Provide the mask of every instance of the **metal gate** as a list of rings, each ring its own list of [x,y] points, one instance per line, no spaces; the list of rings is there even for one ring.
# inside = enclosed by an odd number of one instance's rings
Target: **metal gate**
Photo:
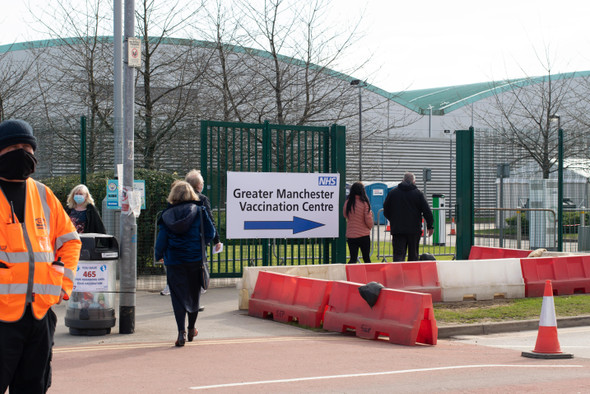
[[[345,127],[336,125],[325,127],[278,125],[267,122],[260,124],[254,124],[208,121],[201,121],[201,169],[205,184],[204,192],[211,201],[214,222],[224,245],[224,252],[213,255],[209,253],[212,277],[240,277],[244,266],[296,265],[344,263],[346,251],[344,218],[339,214],[339,237],[332,239],[252,239],[229,240],[225,238],[226,232],[225,208],[227,187],[226,176],[227,171],[246,172],[284,172],[311,173],[316,172],[339,173],[341,182],[339,205],[341,210],[345,196]]]

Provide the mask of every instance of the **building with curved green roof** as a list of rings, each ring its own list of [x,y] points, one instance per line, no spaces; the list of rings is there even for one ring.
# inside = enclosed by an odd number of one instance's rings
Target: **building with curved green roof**
[[[143,96],[137,94],[136,117],[137,134],[136,147],[139,166],[143,154],[153,148],[155,165],[163,170],[183,172],[198,163],[199,150],[194,131],[201,119],[238,121],[258,123],[263,121],[318,125],[341,124],[347,127],[347,180],[353,182],[358,171],[359,91],[362,107],[364,180],[399,181],[406,170],[415,172],[420,184],[422,168],[431,168],[433,176],[428,188],[429,193],[447,193],[454,176],[453,131],[472,127],[482,135],[503,127],[501,103],[514,105],[520,93],[532,106],[542,108],[544,104],[543,91],[550,81],[559,95],[563,125],[574,129],[574,119],[585,119],[588,105],[585,100],[590,71],[452,86],[389,93],[373,84],[350,85],[354,77],[317,65],[255,49],[195,40],[150,38],[149,44],[160,46],[151,61],[160,67],[150,78],[152,93],[160,98],[150,119],[157,130],[168,128],[175,131],[155,146],[149,146],[150,140],[144,129],[147,107]],[[97,148],[95,168],[112,168],[112,36],[93,39],[70,38],[27,42],[0,46],[0,72],[18,79],[18,69],[29,69],[20,86],[0,77],[0,95],[4,117],[16,116],[28,119],[45,138],[47,149],[38,153],[45,158],[45,174],[54,175],[77,171],[77,155],[67,151],[67,139],[77,139],[79,117],[96,111],[93,124],[100,133],[95,142]],[[520,156],[520,151],[503,146],[499,153],[491,153],[483,165],[486,177],[493,179],[494,163]],[[281,68],[283,104],[279,110],[276,103],[277,87],[273,84],[275,61]],[[137,81],[137,90],[141,93],[147,80],[141,74]],[[222,71],[222,54],[225,59],[226,75]]]

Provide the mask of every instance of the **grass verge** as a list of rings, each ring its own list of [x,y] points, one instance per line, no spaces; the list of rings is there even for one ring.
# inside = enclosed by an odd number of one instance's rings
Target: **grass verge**
[[[542,297],[535,298],[513,299],[501,299],[486,301],[466,301],[460,302],[438,303],[434,303],[434,314],[438,324],[470,324],[488,322],[497,322],[519,320],[539,319],[542,305]],[[557,318],[586,315],[590,315],[590,294],[584,294],[582,295],[554,296],[555,309]]]

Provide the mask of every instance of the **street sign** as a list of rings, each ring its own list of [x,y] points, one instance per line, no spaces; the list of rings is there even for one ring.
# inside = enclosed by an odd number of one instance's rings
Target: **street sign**
[[[226,226],[228,239],[275,238],[338,238],[339,206],[339,174],[313,173],[279,173],[227,172],[227,195]]]

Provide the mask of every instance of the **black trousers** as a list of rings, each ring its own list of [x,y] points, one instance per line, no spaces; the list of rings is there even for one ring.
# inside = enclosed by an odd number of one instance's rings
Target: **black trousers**
[[[49,387],[51,379],[51,371],[50,366],[53,337],[57,320],[54,312],[50,309],[42,320],[37,320],[33,315],[29,304],[23,316],[19,321],[10,323],[0,322],[0,393],[4,393],[9,388],[11,394],[20,393],[34,394],[39,393],[45,393]]]
[[[421,235],[419,232],[414,234],[393,234],[392,238],[393,250],[393,262],[405,261],[406,257],[406,249],[407,251],[408,257],[407,261],[419,261],[419,244]]]
[[[366,236],[357,238],[347,238],[347,241],[349,248],[350,255],[349,264],[353,264],[357,262],[358,256],[358,251],[360,247],[363,258],[364,263],[370,263],[370,253],[371,243],[370,236]]]
[[[188,315],[188,328],[193,329],[198,316],[199,301],[201,292],[201,275],[202,265],[200,261],[196,263],[169,265],[166,266],[167,281],[169,286],[172,305],[177,325],[178,331],[185,331],[186,316]]]

